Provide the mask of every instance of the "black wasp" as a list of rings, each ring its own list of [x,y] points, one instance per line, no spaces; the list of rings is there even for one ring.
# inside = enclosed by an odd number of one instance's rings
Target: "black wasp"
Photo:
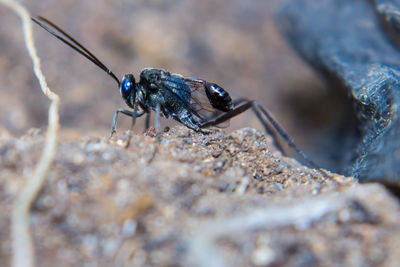
[[[117,76],[86,48],[59,27],[47,19],[41,17],[31,19],[51,34],[81,54],[107,73],[118,83],[120,93],[124,101],[133,110],[118,109],[114,116],[111,135],[115,132],[119,112],[133,118],[134,123],[136,118],[146,114],[146,128],[149,128],[149,122],[150,110],[156,111],[156,131],[160,132],[160,116],[171,117],[189,128],[198,131],[211,126],[217,126],[251,108],[268,133],[273,129],[312,167],[319,169],[295,144],[293,140],[271,115],[268,111],[255,101],[240,99],[233,101],[227,92],[221,87],[216,84],[199,79],[188,78],[161,69],[147,68],[140,73],[140,81],[136,82],[133,74],[125,74],[120,82]],[[45,26],[44,23],[51,27]]]

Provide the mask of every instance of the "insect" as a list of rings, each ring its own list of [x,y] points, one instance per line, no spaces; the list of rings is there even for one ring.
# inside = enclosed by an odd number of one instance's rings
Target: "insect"
[[[246,111],[252,109],[268,133],[273,129],[278,133],[289,146],[293,148],[302,159],[313,168],[320,169],[294,142],[289,135],[263,106],[257,102],[243,98],[233,101],[227,91],[218,85],[204,80],[184,77],[179,74],[174,74],[162,69],[146,68],[140,74],[140,79],[137,83],[132,73],[125,74],[120,81],[116,75],[86,48],[55,24],[44,17],[31,18],[35,23],[85,57],[103,70],[117,82],[122,98],[131,109],[118,109],[115,113],[112,124],[111,137],[115,132],[119,113],[132,117],[132,128],[136,119],[146,114],[146,130],[149,126],[150,110],[156,111],[156,132],[160,132],[160,116],[173,118],[187,127],[196,131],[200,131],[211,126],[217,126]]]

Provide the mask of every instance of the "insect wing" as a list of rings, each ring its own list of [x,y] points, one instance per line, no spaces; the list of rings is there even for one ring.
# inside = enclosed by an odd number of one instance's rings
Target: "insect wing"
[[[216,111],[212,106],[206,94],[204,85],[198,80],[190,79],[177,75],[171,75],[161,79],[161,83],[162,87],[173,93],[175,95],[180,98],[181,101],[184,102],[191,111],[193,111],[202,117],[206,118],[212,113]]]
[[[216,109],[211,104],[206,92],[205,82],[201,80],[193,79],[189,78],[185,78],[185,81],[187,85],[190,89],[191,97],[191,104],[192,108],[199,112],[203,111],[203,113],[212,113],[216,112]]]
[[[172,92],[182,100],[186,105],[187,103],[189,109],[197,115],[201,117],[205,120],[209,120],[214,118],[224,112],[213,107],[207,94],[206,87],[208,84],[206,81],[198,79],[190,78],[186,78],[177,74],[173,74],[167,77],[163,77],[161,81],[162,86]],[[225,127],[229,126],[229,121],[217,126],[219,127]]]
[[[190,78],[184,78],[187,84],[191,90],[191,106],[195,109],[207,119],[205,120],[211,120],[224,113],[229,110],[223,110],[228,108],[226,105],[230,108],[231,100],[228,94],[221,88],[215,84],[209,83],[203,80]],[[210,94],[214,93],[214,88],[218,88],[222,92],[226,94],[226,96],[224,95],[222,103],[215,104],[211,103],[211,101],[215,101],[215,96],[214,99],[210,99]],[[229,120],[216,126],[220,128],[225,128],[229,126]],[[228,98],[229,101],[225,103]],[[227,99],[224,98],[227,97]]]
[[[188,107],[190,107],[191,99],[191,92],[190,88],[186,85],[185,81],[180,77],[176,75],[171,75],[167,77],[163,77],[160,82],[160,85],[164,88],[172,93],[182,101]]]

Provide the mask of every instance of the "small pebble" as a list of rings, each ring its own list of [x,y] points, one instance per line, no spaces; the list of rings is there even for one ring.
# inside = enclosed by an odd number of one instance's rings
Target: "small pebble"
[[[137,222],[134,220],[126,220],[124,223],[122,230],[122,233],[125,238],[130,238],[134,236],[137,228]]]
[[[270,247],[266,246],[259,246],[261,247],[257,247],[253,252],[251,256],[251,260],[254,265],[257,266],[266,266],[272,263],[273,263],[274,260],[276,256],[275,253]]]

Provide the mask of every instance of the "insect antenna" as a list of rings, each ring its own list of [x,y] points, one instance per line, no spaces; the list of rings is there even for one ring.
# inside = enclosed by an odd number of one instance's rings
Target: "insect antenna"
[[[59,27],[44,17],[39,16],[36,18],[31,18],[34,22],[40,26],[55,37],[63,42],[82,55],[92,62],[97,66],[103,70],[115,80],[120,87],[120,81],[114,73],[107,67],[95,56],[86,48],[72,37]],[[44,25],[44,23],[52,27],[53,29],[49,27]]]

